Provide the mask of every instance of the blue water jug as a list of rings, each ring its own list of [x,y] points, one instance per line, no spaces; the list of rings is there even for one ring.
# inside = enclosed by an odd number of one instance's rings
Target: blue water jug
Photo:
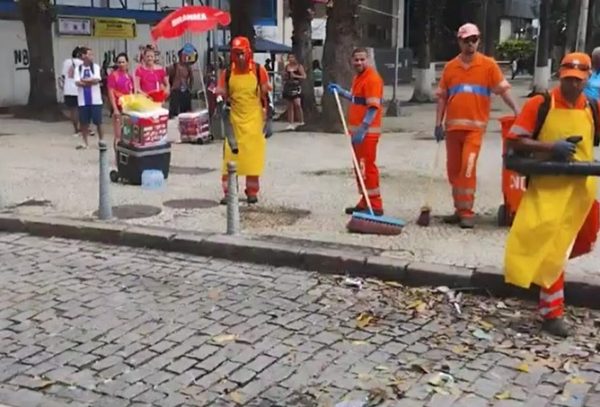
[[[159,190],[163,188],[164,184],[164,173],[160,170],[149,169],[142,172],[142,181],[141,185],[143,189],[154,190]]]

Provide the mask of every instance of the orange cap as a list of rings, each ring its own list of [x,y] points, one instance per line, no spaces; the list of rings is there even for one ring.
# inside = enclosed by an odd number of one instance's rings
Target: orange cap
[[[480,31],[476,25],[471,23],[466,23],[459,28],[457,33],[457,37],[461,39],[467,38],[473,36],[480,36]]]
[[[585,53],[576,52],[574,53],[569,53],[562,59],[559,72],[560,74],[560,78],[572,77],[584,80],[588,79],[590,74],[591,68],[591,58]]]

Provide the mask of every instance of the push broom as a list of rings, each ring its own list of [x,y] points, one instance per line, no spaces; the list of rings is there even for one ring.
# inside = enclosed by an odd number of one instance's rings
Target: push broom
[[[350,232],[368,234],[387,235],[397,235],[401,233],[403,227],[406,223],[400,219],[384,216],[375,216],[366,188],[354,149],[350,144],[354,168],[360,185],[361,190],[367,204],[369,212],[354,212],[351,219],[347,225],[347,228]],[[346,135],[350,135],[338,93],[334,90],[334,95],[338,109],[338,112]]]
[[[441,142],[437,142],[437,146],[435,156],[435,160],[433,164],[428,185],[426,195],[425,205],[421,207],[421,211],[417,220],[417,225],[425,227],[429,226],[431,218],[431,205],[433,190],[433,182],[439,159],[439,156],[441,148]]]

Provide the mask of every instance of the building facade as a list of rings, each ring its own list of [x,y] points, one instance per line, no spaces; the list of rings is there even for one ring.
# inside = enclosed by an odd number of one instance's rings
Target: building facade
[[[169,12],[185,4],[202,4],[229,10],[229,0],[54,0],[57,17],[52,29],[55,75],[60,76],[62,64],[76,46],[86,46],[93,49],[97,64],[112,60],[119,52],[127,52],[132,62],[138,58],[140,47],[152,43],[150,29]],[[0,60],[0,68],[5,74],[0,77],[0,106],[20,105],[26,103],[29,95],[29,62],[25,31],[19,16],[16,0],[0,0],[0,50],[4,56]],[[376,48],[393,48],[398,40],[402,47],[405,42],[405,22],[409,18],[404,11],[406,4],[411,0],[364,0],[359,11],[360,23],[361,45]],[[292,21],[289,15],[288,0],[257,0],[259,4],[255,27],[257,36],[276,42],[290,45],[293,30]],[[214,39],[211,33],[203,35],[186,34],[180,39],[158,40],[160,64],[167,65],[175,62],[177,51],[188,41],[198,49],[200,56],[205,56]],[[327,2],[317,0],[314,5],[316,14],[312,22],[312,34],[314,49],[314,59],[321,59],[323,44],[325,40]],[[231,38],[226,28],[218,31],[216,39],[218,45],[226,43]],[[400,14],[400,30],[396,35],[396,18]],[[196,74],[205,61],[201,59],[195,67]],[[269,57],[265,55],[257,55],[257,59],[262,62]],[[58,99],[62,100],[57,80]]]
[[[77,46],[87,46],[94,51],[96,63],[101,64],[107,60],[111,60],[120,52],[128,52],[133,70],[141,46],[152,43],[150,33],[151,27],[158,22],[169,12],[185,4],[204,4],[228,9],[227,0],[54,0],[58,20],[52,26],[55,75],[59,78],[63,61],[71,56],[72,50]],[[18,12],[16,0],[0,0],[0,50],[3,56],[0,60],[0,70],[5,74],[0,76],[0,107],[25,104],[29,95],[29,62],[25,31]],[[161,64],[168,65],[176,61],[177,51],[187,42],[192,43],[198,50],[201,56],[207,55],[209,35],[193,35],[189,33],[178,39],[158,40],[159,58]],[[260,4],[260,11],[256,21],[259,32],[277,31],[278,23],[282,21],[282,0],[258,0]],[[221,30],[218,37],[219,42],[229,37],[225,30]],[[194,68],[196,77],[200,75],[198,69],[205,64],[202,59]],[[63,99],[57,81],[57,94],[59,101]]]

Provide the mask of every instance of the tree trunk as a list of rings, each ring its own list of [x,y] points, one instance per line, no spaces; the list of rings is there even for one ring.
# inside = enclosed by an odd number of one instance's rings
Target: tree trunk
[[[418,32],[417,61],[417,68],[415,72],[415,83],[413,96],[410,101],[421,103],[431,102],[434,100],[433,93],[433,83],[435,79],[435,67],[432,65],[431,56],[432,17],[434,0],[421,0],[414,3],[414,22],[419,28]]]
[[[576,47],[579,23],[579,19],[581,8],[581,0],[569,0],[568,2],[566,20],[566,38],[565,53],[569,53],[574,51]]]
[[[326,36],[323,53],[323,83],[325,87],[332,82],[337,83],[346,89],[350,88],[352,79],[354,75],[354,71],[351,65],[351,54],[359,39],[358,26],[358,6],[362,0],[335,0],[332,7],[328,8],[328,16],[326,26]],[[323,130],[333,132],[343,132],[334,96],[326,92],[322,100],[322,113],[321,118]]]
[[[585,43],[589,45],[589,49],[590,55],[594,48],[600,44],[600,27],[598,23],[600,15],[600,1],[594,0],[590,0],[590,11],[589,15],[591,19],[588,19],[588,35],[591,38]]]
[[[247,37],[250,41],[254,50],[256,33],[254,27],[254,14],[256,10],[256,0],[230,0],[230,7],[231,21],[230,25],[231,39],[232,39],[238,36],[242,36]]]
[[[24,25],[30,61],[29,67],[30,81],[30,92],[26,111],[23,112],[25,116],[34,117],[46,120],[52,120],[63,119],[57,100],[52,37],[52,23],[54,16],[54,11],[49,0],[20,0],[18,3],[20,8],[21,18]]]
[[[314,91],[314,84],[312,70],[312,26],[311,24],[314,13],[312,0],[289,0],[293,26],[292,43],[293,52],[298,60],[303,66],[307,76],[302,82],[302,106],[304,114],[304,120],[307,124],[313,121],[317,118],[319,113],[317,109]]]
[[[500,35],[500,22],[503,12],[504,0],[487,0],[486,15],[486,28],[483,40],[485,43],[485,53],[490,56],[495,57],[496,53],[496,48],[498,44]]]
[[[551,1],[546,0],[542,0],[540,6],[540,23],[539,42],[537,56],[537,61],[534,74],[534,78],[533,93],[547,92],[551,73],[551,68],[548,64],[550,44],[549,38],[550,34],[551,10]]]
[[[594,38],[597,30],[595,28],[595,16],[597,3],[596,0],[589,0],[589,6],[587,19],[586,26],[587,24],[585,43],[585,53],[591,54],[596,45],[594,42]]]
[[[489,0],[467,0],[463,6],[467,8],[465,13],[466,17],[465,21],[461,22],[461,25],[467,22],[471,22],[478,26],[482,35],[485,35],[486,29],[486,2]],[[480,45],[482,52],[486,52],[485,47],[485,42]]]

